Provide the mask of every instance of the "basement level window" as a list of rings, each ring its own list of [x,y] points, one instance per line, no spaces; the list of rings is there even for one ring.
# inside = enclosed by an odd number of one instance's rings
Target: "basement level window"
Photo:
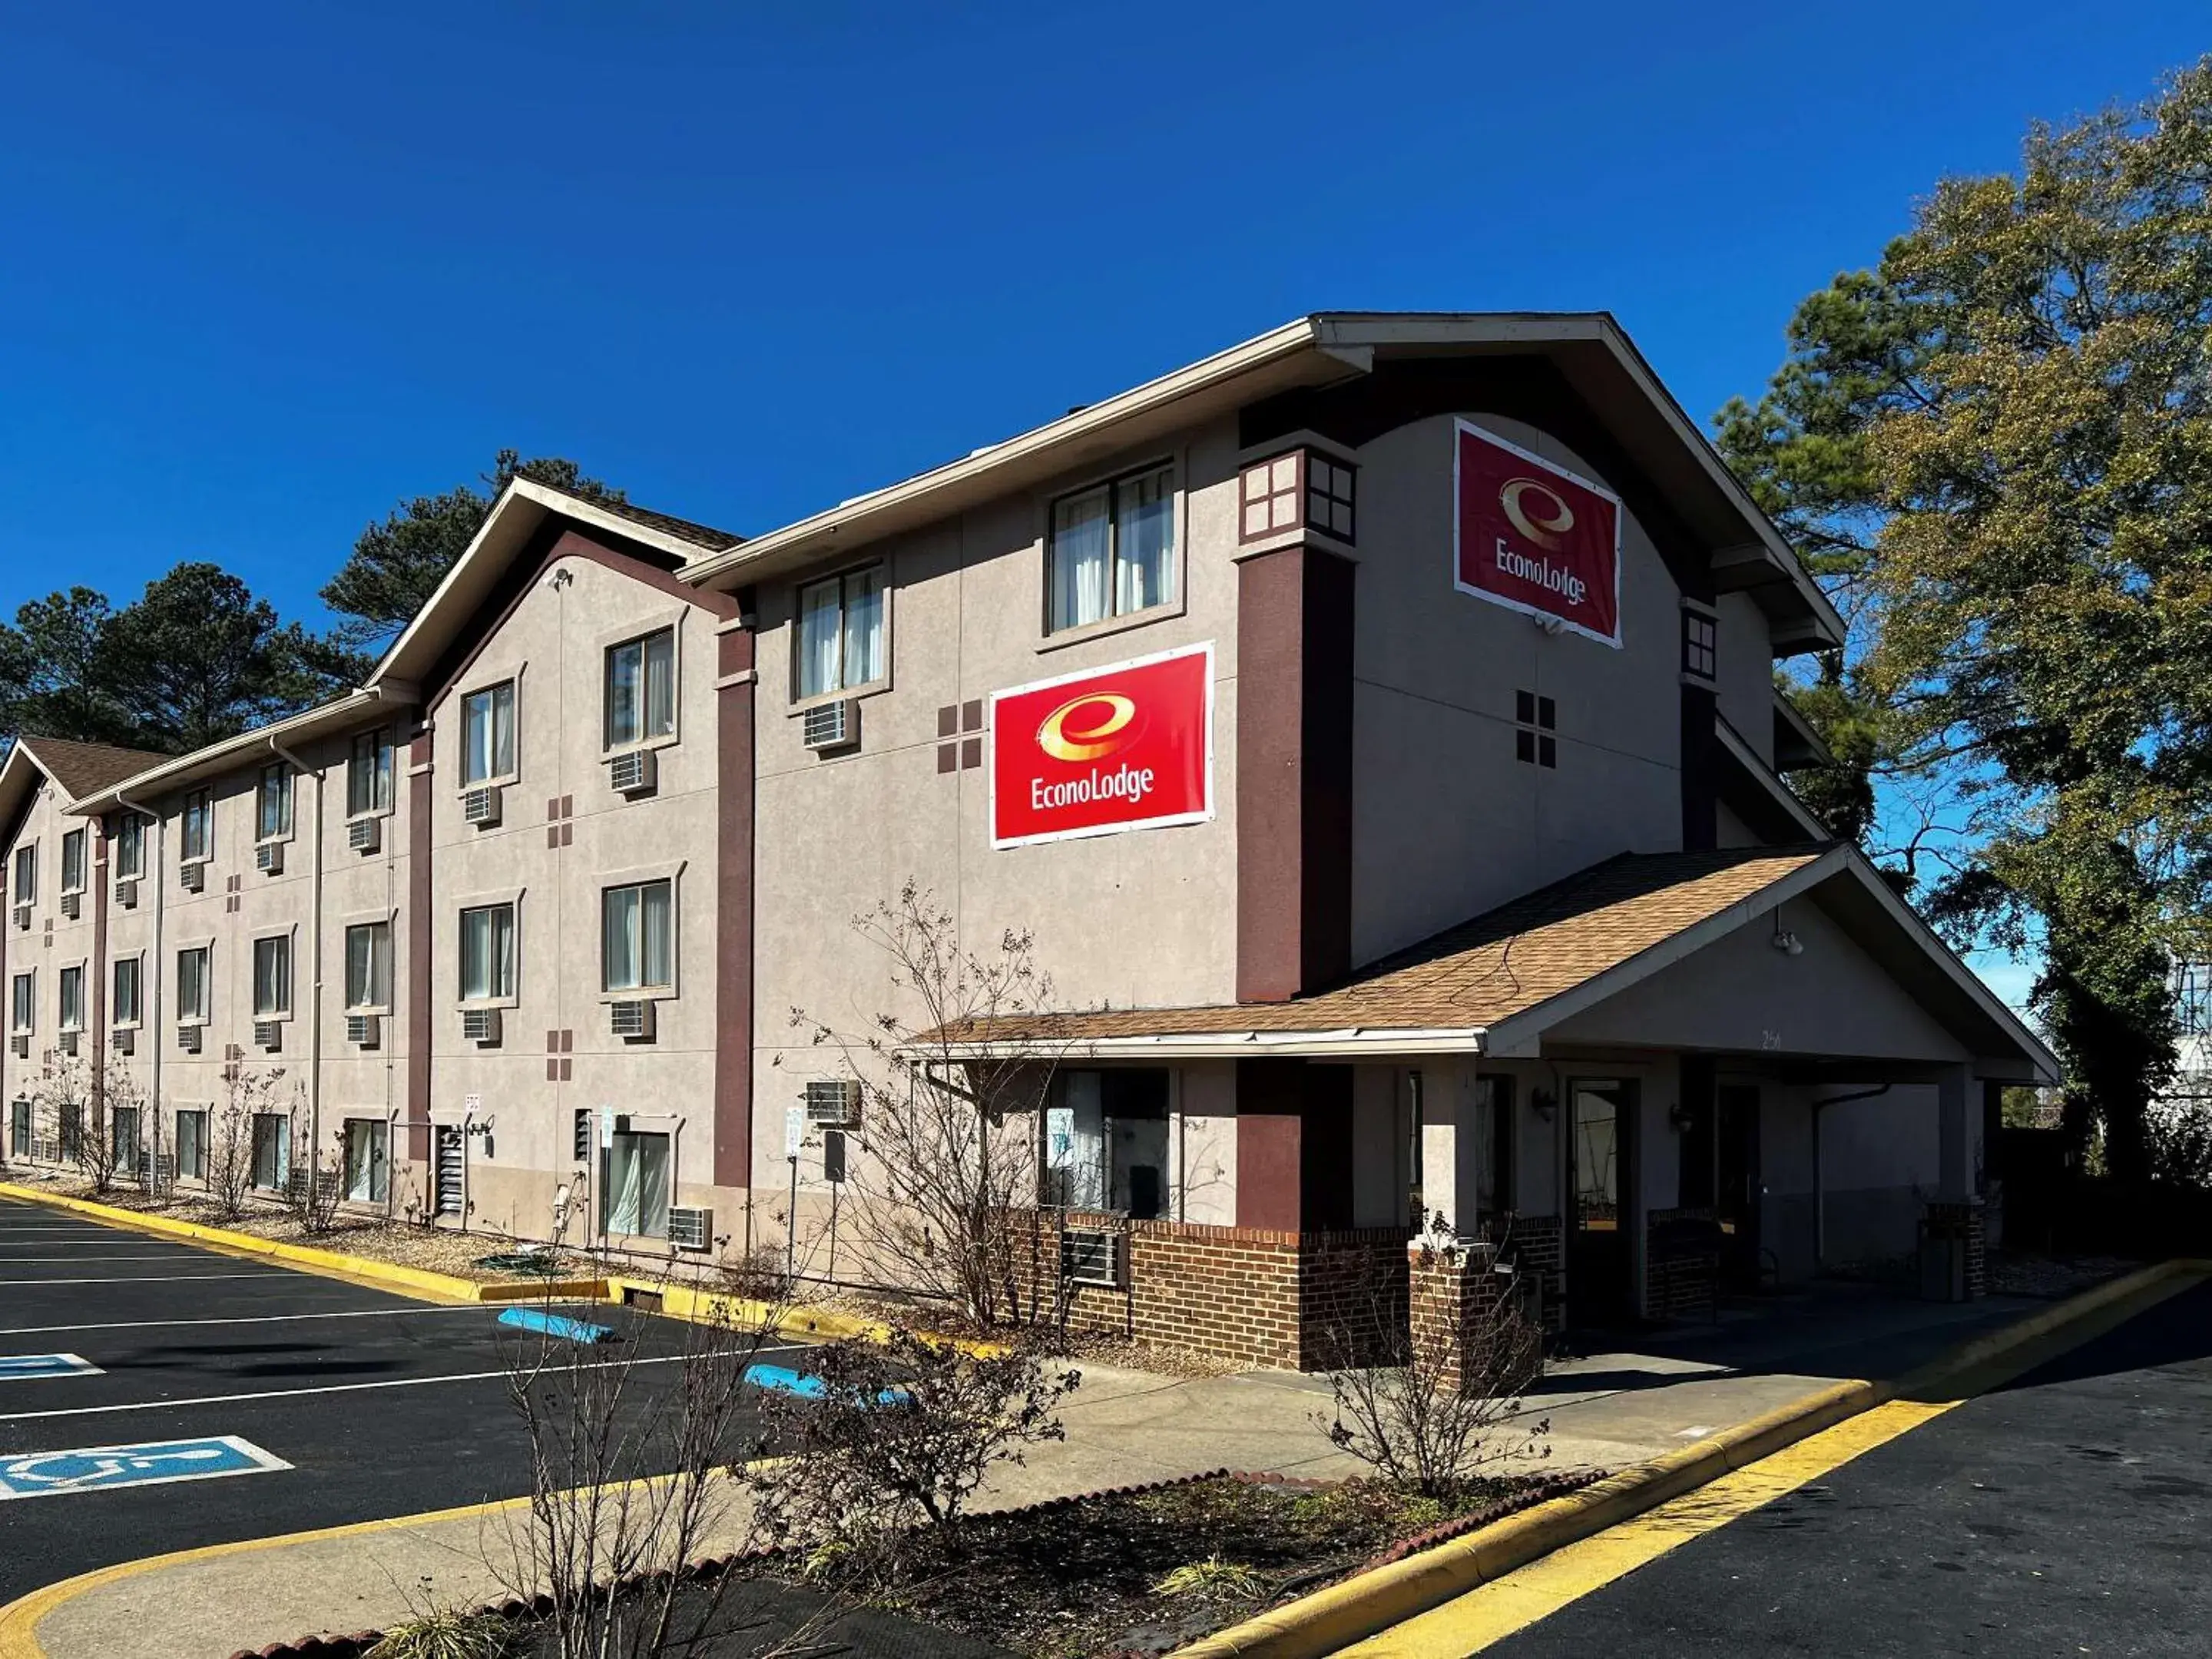
[[[1553,699],[1525,690],[1516,692],[1516,761],[1555,769],[1558,763],[1556,704]]]

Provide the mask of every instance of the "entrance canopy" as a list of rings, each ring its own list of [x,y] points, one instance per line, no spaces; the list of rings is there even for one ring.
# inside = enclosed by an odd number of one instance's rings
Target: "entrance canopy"
[[[1981,1075],[2027,1082],[2056,1080],[2059,1067],[2046,1046],[1928,929],[1856,849],[1835,842],[1613,857],[1372,963],[1333,990],[1280,1003],[1100,1011],[981,1022],[932,1035],[976,1056],[1047,1045],[1095,1059],[1451,1054],[1538,1057],[1558,1048],[1594,1046],[1722,1050],[1942,1064],[1970,1060]]]

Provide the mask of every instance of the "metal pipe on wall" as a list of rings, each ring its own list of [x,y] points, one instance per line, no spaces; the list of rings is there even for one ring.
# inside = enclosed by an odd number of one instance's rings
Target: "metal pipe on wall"
[[[314,780],[315,822],[311,864],[311,924],[308,944],[311,965],[308,1072],[309,1125],[308,1142],[308,1213],[316,1213],[317,1186],[319,1181],[320,1109],[322,1089],[322,1024],[324,994],[324,951],[323,927],[325,818],[325,768],[311,768],[272,736],[268,739],[270,749],[293,767],[296,773],[311,774]]]

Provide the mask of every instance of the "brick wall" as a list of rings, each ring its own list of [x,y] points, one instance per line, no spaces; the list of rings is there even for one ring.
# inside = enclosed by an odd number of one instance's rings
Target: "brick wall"
[[[1985,1220],[1980,1201],[1958,1203],[1929,1201],[1925,1206],[1924,1228],[1929,1239],[1963,1237],[1966,1243],[1966,1295],[1975,1299],[1987,1294]]]
[[[1356,1357],[1369,1352],[1406,1319],[1405,1230],[1379,1229],[1303,1233],[1069,1213],[1068,1227],[1115,1231],[1125,1237],[1127,1286],[1066,1285],[1066,1319],[1075,1328],[1121,1333],[1147,1341],[1190,1348],[1240,1364],[1288,1369],[1317,1369],[1331,1363],[1347,1342]],[[1058,1302],[1059,1217],[1038,1217],[1029,1291],[1037,1307],[1050,1313]]]
[[[1647,1220],[1647,1313],[1653,1319],[1713,1319],[1717,1317],[1721,1243],[1717,1213],[1710,1208],[1680,1207],[1651,1211]]]
[[[1559,1216],[1511,1216],[1486,1220],[1482,1231],[1483,1238],[1496,1248],[1502,1260],[1516,1269],[1534,1287],[1539,1300],[1540,1321],[1545,1329],[1556,1334],[1565,1328],[1566,1299],[1564,1220]]]

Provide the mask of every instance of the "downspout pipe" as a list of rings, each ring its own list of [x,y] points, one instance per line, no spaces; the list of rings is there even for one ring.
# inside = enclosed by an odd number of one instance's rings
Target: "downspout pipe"
[[[1894,1085],[1886,1084],[1813,1102],[1813,1156],[1816,1231],[1815,1273],[1825,1271],[1826,1261],[1826,1198],[1822,1124],[1825,1112],[1829,1107],[1887,1095]]]
[[[268,738],[270,750],[293,767],[295,773],[312,775],[314,781],[314,837],[311,865],[311,927],[309,936],[311,972],[308,1067],[309,1137],[308,1143],[308,1213],[316,1213],[317,1186],[319,1180],[320,1111],[323,1079],[324,931],[324,884],[325,850],[325,768],[312,768],[273,736]]]
[[[166,903],[166,817],[128,798],[118,788],[114,798],[120,805],[149,822],[154,831],[152,935],[150,988],[145,971],[140,973],[139,1030],[145,1032],[151,1054],[148,1100],[154,1116],[155,1151],[155,1181],[158,1183],[162,1102],[161,1084],[163,1043],[162,997],[166,979],[163,939]],[[104,879],[112,879],[112,850]],[[108,1007],[108,1024],[112,1025],[114,1012],[111,1004]],[[108,1033],[100,1033],[100,1039],[112,1041]]]

